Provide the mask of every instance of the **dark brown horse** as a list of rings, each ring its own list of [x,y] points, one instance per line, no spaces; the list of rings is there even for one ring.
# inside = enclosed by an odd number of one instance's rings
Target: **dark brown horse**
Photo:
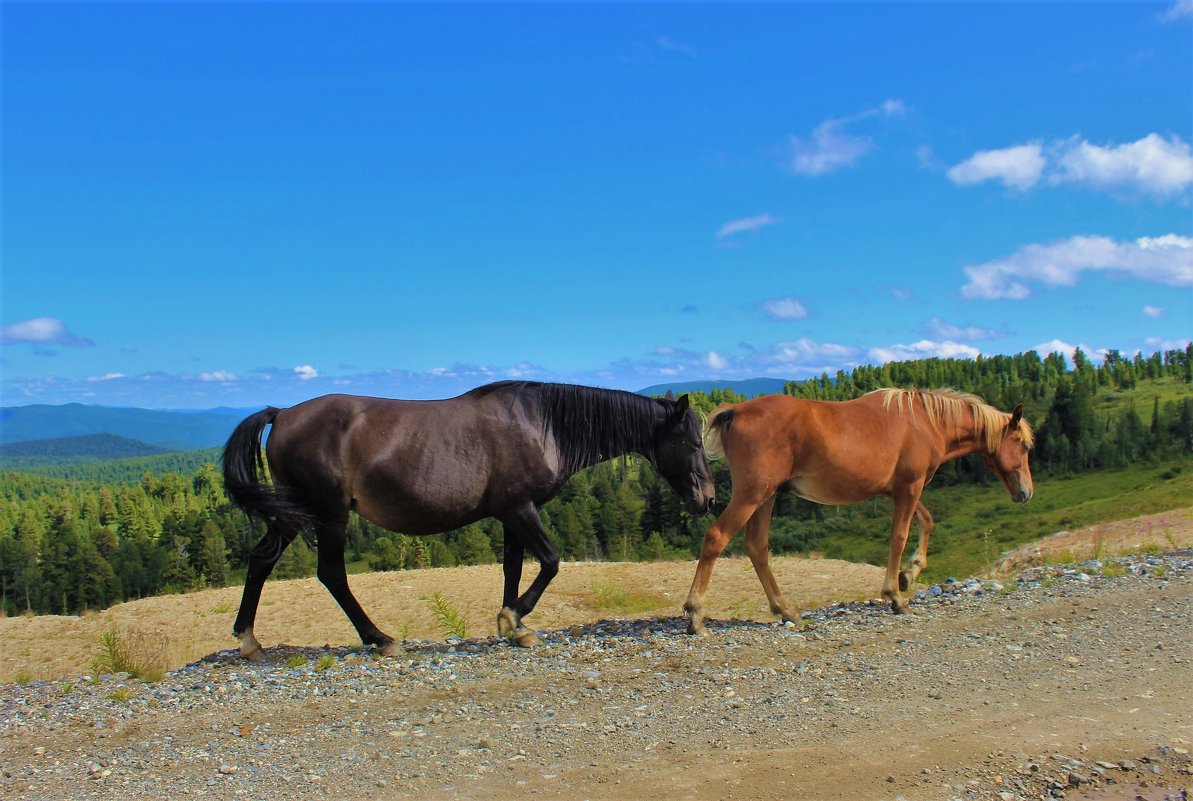
[[[531,382],[499,382],[444,401],[407,401],[343,395],[322,396],[289,409],[268,408],[245,419],[228,439],[223,456],[226,491],[237,505],[268,522],[267,532],[251,554],[242,600],[233,630],[247,659],[264,655],[252,630],[263,584],[286,546],[301,532],[312,531],[317,543],[319,577],[355,626],[363,641],[390,655],[397,650],[393,638],[375,627],[348,587],[345,566],[346,527],[350,510],[389,530],[417,536],[447,531],[489,516],[504,524],[504,592],[497,632],[527,646],[537,640],[533,632],[522,627],[521,618],[530,613],[558,569],[558,555],[540,519],[537,507],[553,497],[572,473],[627,452],[643,455],[679,495],[690,513],[709,512],[715,493],[701,440],[699,420],[686,400],[652,399],[621,391]],[[540,562],[540,572],[523,594],[518,595],[525,550]],[[265,448],[272,484],[263,477],[261,436],[272,423]]]
[[[745,547],[775,615],[792,619],[769,566],[768,535],[776,491],[784,486],[803,498],[822,504],[843,505],[881,496],[893,499],[894,509],[886,573],[882,593],[897,614],[907,611],[907,601],[900,597],[927,564],[927,545],[935,523],[919,498],[943,462],[980,452],[1017,503],[1027,502],[1034,492],[1027,456],[1033,440],[1031,428],[1022,418],[1022,404],[1011,413],[1000,412],[974,396],[949,390],[933,391],[883,389],[847,402],[821,402],[774,394],[719,408],[706,420],[705,441],[709,454],[723,454],[729,465],[733,488],[732,501],[707,531],[694,580],[684,608],[690,618],[689,633],[707,634],[702,621],[702,605],[715,561],[735,532],[746,526]],[[913,515],[921,534],[910,569],[898,572]]]

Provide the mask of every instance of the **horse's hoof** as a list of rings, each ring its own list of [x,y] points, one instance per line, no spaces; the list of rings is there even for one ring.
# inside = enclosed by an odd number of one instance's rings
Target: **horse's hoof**
[[[391,641],[391,642],[381,645],[376,648],[377,653],[383,656],[390,657],[395,657],[403,655],[404,651],[399,643]]]
[[[266,656],[263,650],[259,647],[246,652],[242,651],[242,657],[249,661],[262,661]]]
[[[688,634],[708,638],[711,636],[706,627],[702,624],[697,624],[693,622],[688,625],[687,632]]]
[[[909,602],[905,600],[900,600],[896,601],[892,601],[892,610],[894,614],[901,615],[911,613]]]
[[[519,632],[514,632],[513,641],[517,646],[524,647],[532,647],[540,645],[541,641],[536,632],[528,629],[524,629]]]
[[[516,634],[519,622],[517,617],[512,611],[507,608],[503,608],[499,613],[497,617],[497,628],[498,636],[502,638],[508,638]]]

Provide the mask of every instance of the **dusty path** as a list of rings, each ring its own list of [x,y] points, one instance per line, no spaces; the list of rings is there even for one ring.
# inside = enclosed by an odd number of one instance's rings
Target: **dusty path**
[[[318,648],[274,648],[267,662],[250,665],[225,651],[152,685],[108,679],[86,687],[52,682],[5,686],[0,701],[0,797],[37,799],[238,798],[589,799],[1020,799],[1044,797],[1160,798],[1193,781],[1187,772],[1193,727],[1193,553],[1182,551],[1072,569],[1033,569],[1017,583],[969,582],[917,599],[915,615],[894,617],[885,607],[857,602],[808,613],[799,628],[721,621],[709,640],[684,636],[680,619],[609,621],[547,632],[545,648],[524,651],[490,639],[417,645],[404,658],[376,659],[337,648],[332,666],[317,670]]]

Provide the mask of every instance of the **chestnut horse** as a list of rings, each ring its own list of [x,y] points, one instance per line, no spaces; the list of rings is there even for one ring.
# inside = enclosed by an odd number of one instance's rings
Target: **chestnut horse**
[[[927,546],[935,523],[920,499],[923,490],[944,462],[973,453],[983,454],[1016,503],[1027,502],[1034,491],[1027,457],[1034,437],[1019,405],[1009,414],[993,408],[975,396],[950,390],[926,391],[887,388],[844,402],[810,401],[782,395],[763,396],[739,404],[718,406],[705,425],[705,447],[714,459],[722,455],[728,460],[733,486],[732,500],[706,533],[694,580],[684,608],[690,619],[689,633],[707,634],[702,617],[702,604],[717,557],[740,528],[746,527],[745,548],[766,593],[771,611],[786,621],[792,619],[769,566],[768,535],[776,491],[784,486],[803,498],[822,504],[843,505],[885,495],[895,503],[883,595],[897,614],[907,611],[907,601],[900,597],[927,564]],[[913,515],[921,533],[909,570],[898,572]]]
[[[239,507],[268,521],[267,532],[251,553],[242,600],[233,630],[246,659],[264,656],[252,630],[262,587],[284,549],[300,532],[315,534],[319,577],[354,625],[364,642],[391,656],[398,651],[393,639],[375,626],[349,590],[345,568],[346,527],[350,510],[389,530],[417,536],[447,531],[486,517],[496,517],[504,525],[504,605],[497,618],[498,633],[526,646],[538,640],[522,623],[557,572],[559,557],[539,517],[538,507],[554,496],[571,475],[586,467],[629,452],[644,455],[680,497],[690,514],[710,512],[715,495],[697,416],[686,399],[652,399],[626,392],[580,386],[514,381],[483,386],[451,400],[409,401],[330,394],[287,409],[268,408],[245,419],[232,433],[223,452],[226,493]],[[524,594],[518,595],[525,550],[538,559],[541,569]],[[260,440],[267,425],[273,425],[264,448],[272,484],[265,479]]]

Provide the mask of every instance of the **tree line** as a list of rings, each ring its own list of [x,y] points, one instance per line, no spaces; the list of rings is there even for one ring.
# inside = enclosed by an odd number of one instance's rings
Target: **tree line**
[[[7,470],[0,474],[0,612],[71,614],[136,598],[238,582],[263,528],[229,503],[210,451],[201,465],[177,470],[178,459],[137,461],[139,478],[128,478],[129,469],[51,476]],[[841,401],[884,386],[951,387],[976,394],[1004,411],[1022,402],[1037,433],[1032,469],[1039,474],[1071,474],[1147,461],[1188,458],[1193,450],[1193,354],[1193,347],[1128,358],[1112,351],[1097,366],[1078,350],[1071,365],[1060,355],[1023,354],[972,359],[930,359],[865,366],[786,385],[784,393],[805,398]],[[641,458],[628,455],[575,474],[540,514],[565,560],[625,560],[696,556],[710,517],[687,516],[674,493]],[[502,551],[502,526],[487,519],[439,536],[419,538],[388,532],[353,514],[348,527],[348,557],[359,566],[382,570],[496,562]],[[840,518],[826,519],[821,508],[788,495],[777,504],[772,547],[776,552],[814,550],[818,533],[845,524]],[[285,578],[312,575],[316,561],[309,545],[299,538],[286,550],[273,575]],[[936,477],[937,484],[991,481],[983,459],[971,458],[949,463]],[[691,394],[693,407],[706,414],[721,403],[745,400],[729,390]],[[727,502],[731,491],[727,467],[713,463],[720,504]],[[1137,408],[1130,399],[1149,398],[1146,408]]]

